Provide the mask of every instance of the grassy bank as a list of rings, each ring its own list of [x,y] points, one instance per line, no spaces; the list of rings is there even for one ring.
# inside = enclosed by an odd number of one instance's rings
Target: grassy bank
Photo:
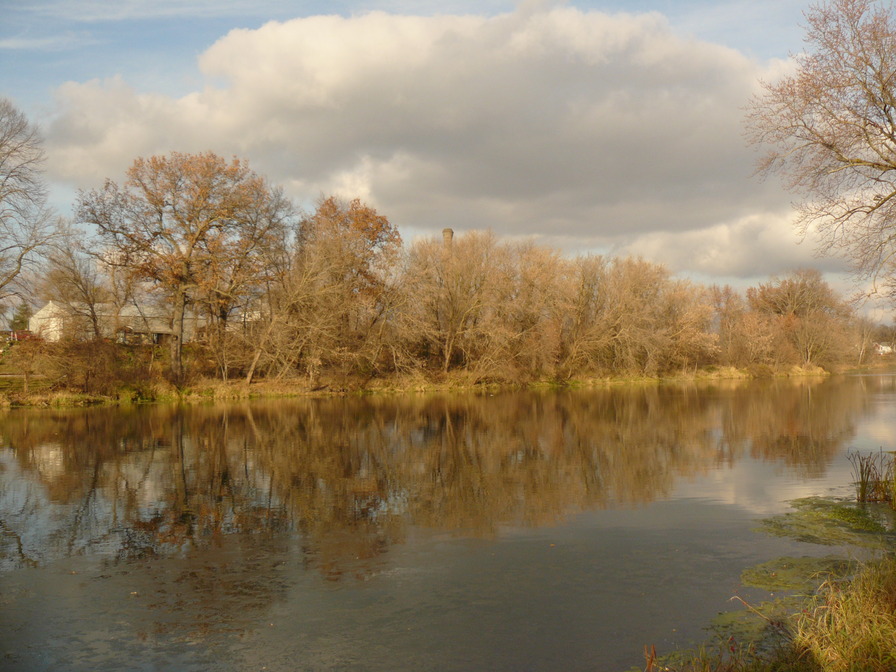
[[[201,379],[179,388],[160,380],[137,384],[124,385],[104,394],[93,394],[51,387],[38,377],[31,379],[27,393],[21,379],[5,376],[0,385],[0,407],[54,407],[165,402],[191,403],[195,402],[297,397],[440,392],[492,392],[516,389],[583,389],[619,385],[650,385],[716,381],[745,381],[763,378],[825,376],[830,373],[818,367],[793,367],[774,371],[765,366],[760,369],[739,369],[732,367],[714,367],[706,369],[691,370],[662,377],[633,376],[627,375],[581,377],[562,381],[546,380],[522,384],[495,383],[463,372],[430,377],[421,373],[377,379],[343,378],[310,383],[307,378],[257,380],[249,384],[242,380]]]
[[[739,641],[734,636],[722,637],[716,646],[659,658],[652,647],[645,650],[645,672],[891,672],[896,670],[896,503],[896,460],[891,453],[851,456],[856,490],[856,503],[816,498],[796,501],[795,511],[763,522],[767,531],[784,536],[872,549],[874,559],[861,563],[827,559],[830,568],[840,563],[838,569],[826,572],[824,581],[820,571],[804,571],[801,579],[806,585],[796,593],[809,594],[807,598],[791,597],[786,602],[749,608],[754,619],[761,626],[752,637]],[[778,572],[762,569],[766,574],[778,580]]]
[[[865,564],[855,576],[847,580],[829,580],[822,584],[813,598],[804,603],[802,610],[782,620],[769,620],[769,628],[777,640],[770,650],[753,642],[744,644],[728,639],[713,647],[701,649],[682,661],[674,662],[657,658],[653,648],[647,649],[645,672],[891,672],[896,669],[896,559],[890,557]]]

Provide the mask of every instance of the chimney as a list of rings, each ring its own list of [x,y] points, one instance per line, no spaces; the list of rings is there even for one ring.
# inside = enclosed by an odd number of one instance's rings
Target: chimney
[[[450,248],[452,244],[453,237],[454,233],[452,228],[446,228],[442,230],[443,239],[443,243],[446,248]]]

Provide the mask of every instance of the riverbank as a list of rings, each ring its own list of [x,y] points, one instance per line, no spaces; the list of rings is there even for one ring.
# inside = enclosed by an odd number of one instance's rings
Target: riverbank
[[[652,647],[645,651],[646,672],[890,672],[896,669],[896,559],[888,557],[864,565],[853,578],[846,580],[831,579],[822,584],[814,597],[805,601],[801,610],[780,620],[769,619],[768,627],[776,641],[770,651],[755,642],[740,643],[733,639],[721,641],[715,648],[703,648],[679,663],[658,658]]]
[[[31,380],[30,391],[26,392],[22,383],[7,376],[0,390],[0,407],[78,407],[98,405],[125,405],[139,403],[200,403],[212,401],[229,401],[268,398],[319,397],[378,394],[408,394],[440,392],[492,393],[503,390],[534,389],[571,389],[592,388],[628,384],[651,385],[719,381],[746,381],[764,378],[795,378],[828,376],[832,373],[819,367],[793,367],[773,371],[770,367],[743,369],[731,367],[715,367],[688,371],[662,377],[628,376],[584,377],[561,381],[539,381],[527,384],[510,385],[488,382],[462,374],[447,375],[431,378],[421,374],[369,380],[347,379],[311,384],[307,378],[271,380],[257,380],[249,384],[242,380],[223,381],[215,379],[203,379],[178,388],[164,381],[148,382],[144,385],[123,387],[110,394],[88,394],[76,391],[41,389],[40,378]]]
[[[896,667],[896,490],[896,460],[890,452],[869,455],[852,454],[857,502],[820,498],[797,500],[791,513],[764,521],[764,527],[771,533],[824,544],[836,544],[870,552],[866,560],[829,557],[821,560],[784,558],[744,572],[743,582],[773,591],[790,590],[791,596],[771,603],[746,607],[755,627],[751,635],[741,637],[722,631],[715,647],[657,657],[654,647],[645,648],[645,672],[892,672]]]

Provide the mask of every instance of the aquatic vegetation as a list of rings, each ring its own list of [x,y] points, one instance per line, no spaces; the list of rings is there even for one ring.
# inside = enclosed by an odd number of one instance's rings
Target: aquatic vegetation
[[[881,451],[865,455],[854,451],[850,452],[848,456],[855,478],[856,495],[859,502],[889,502],[891,506],[896,507],[896,470],[894,470],[894,453]]]
[[[892,512],[889,508],[875,505],[811,497],[792,501],[794,511],[761,521],[761,529],[769,534],[793,538],[804,542],[829,546],[848,546],[881,550],[892,547],[896,542],[896,532]]]
[[[744,570],[740,578],[744,585],[764,589],[771,592],[792,591],[805,594],[815,592],[820,580],[845,578],[856,570],[856,563],[834,556],[827,556],[822,558],[808,557],[789,557],[785,556]]]
[[[717,648],[702,647],[696,651],[683,655],[675,655],[659,658],[653,648],[645,649],[645,657],[646,663],[645,672],[746,672],[757,668],[753,667],[758,661],[757,655],[752,645],[741,645],[733,639],[720,641]]]
[[[856,576],[847,579],[831,578],[819,587],[815,596],[805,601],[764,604],[731,620],[736,627],[728,629],[733,633],[739,628],[743,637],[725,633],[718,637],[716,646],[659,657],[651,646],[645,649],[645,672],[887,672],[896,669],[896,559],[890,557],[863,566]],[[780,620],[767,615],[779,613],[785,603],[792,611]],[[753,616],[753,632],[743,629],[744,615]]]

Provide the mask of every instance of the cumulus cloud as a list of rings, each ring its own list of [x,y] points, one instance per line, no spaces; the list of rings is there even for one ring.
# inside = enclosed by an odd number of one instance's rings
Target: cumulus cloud
[[[703,271],[773,272],[804,254],[793,243],[787,216],[759,214],[785,212],[789,201],[776,186],[751,179],[753,157],[741,136],[742,110],[762,73],[760,64],[729,48],[678,36],[660,14],[608,14],[531,3],[514,12],[491,17],[468,15],[413,16],[375,12],[353,17],[317,16],[229,32],[199,57],[205,87],[179,99],[138,91],[122,79],[67,84],[58,91],[60,114],[48,131],[53,174],[88,188],[108,177],[118,178],[136,156],[169,151],[211,151],[242,156],[304,203],[325,192],[363,198],[404,228],[419,230],[490,228],[502,235],[536,236],[572,251],[610,247],[634,250],[681,268],[696,264]]]
[[[675,271],[686,270],[709,276],[725,276],[735,278],[752,278],[782,273],[782,269],[819,268],[821,262],[816,255],[816,247],[811,238],[802,239],[796,234],[793,222],[794,214],[788,210],[777,212],[755,212],[730,222],[724,222],[704,228],[685,231],[669,231],[651,232],[620,243],[620,252],[657,260]],[[827,268],[819,269],[834,272],[844,271],[843,263],[832,258],[824,261]]]

